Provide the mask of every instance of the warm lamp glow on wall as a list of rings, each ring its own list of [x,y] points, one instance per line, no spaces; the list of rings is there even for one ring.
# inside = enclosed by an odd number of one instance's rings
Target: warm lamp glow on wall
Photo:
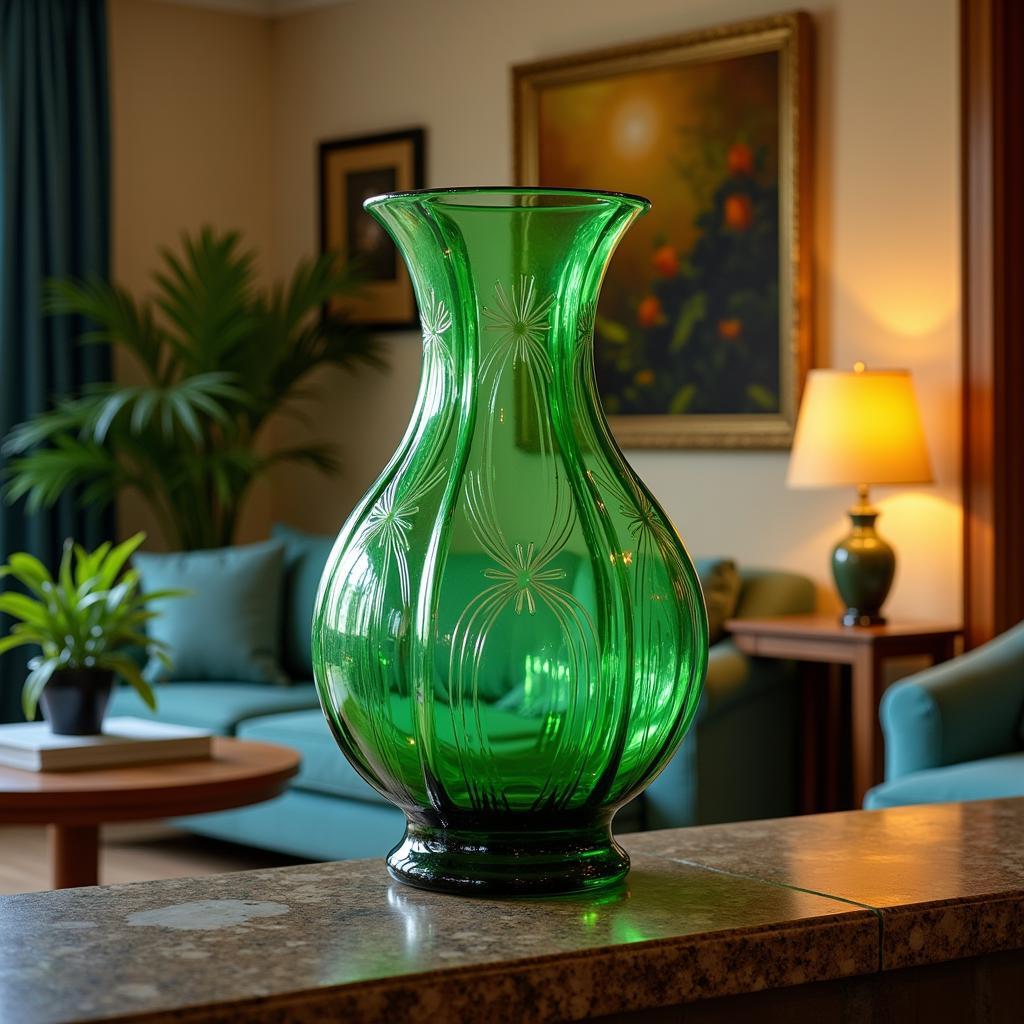
[[[869,485],[918,484],[933,482],[928,454],[910,375],[906,370],[869,371],[859,362],[852,371],[812,370],[808,375],[794,438],[787,480],[789,486],[799,488],[857,486],[858,502],[848,511],[853,525],[850,534],[835,546],[832,556],[833,577],[847,608],[841,621],[848,626],[881,624],[886,620],[879,613],[892,585],[895,569],[895,552],[875,531],[875,522],[880,512],[869,503]]]

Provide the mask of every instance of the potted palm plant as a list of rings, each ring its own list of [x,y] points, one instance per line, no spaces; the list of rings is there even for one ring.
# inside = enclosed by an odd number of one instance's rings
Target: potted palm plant
[[[326,366],[349,369],[360,363],[382,366],[376,340],[330,310],[359,287],[357,277],[330,253],[300,262],[287,282],[268,289],[257,286],[254,253],[243,249],[239,235],[204,229],[195,237],[185,237],[181,254],[162,250],[163,268],[155,275],[156,295],[139,302],[123,288],[98,279],[50,282],[45,306],[50,313],[75,316],[93,325],[82,341],[115,344],[129,355],[134,371],[59,401],[54,408],[14,428],[1,449],[8,458],[6,496],[9,502],[26,497],[28,513],[52,504],[73,487],[89,505],[108,504],[122,491],[134,490],[151,510],[170,548],[186,550],[230,546],[242,506],[253,482],[281,462],[304,462],[324,472],[337,469],[335,446],[317,440],[299,445],[275,445],[265,427],[280,412],[296,413],[295,400],[307,393],[311,373]]]
[[[101,732],[102,721],[116,676],[131,684],[150,708],[155,708],[154,692],[142,676],[131,651],[140,648],[165,663],[169,663],[165,645],[145,635],[145,623],[158,613],[146,607],[155,600],[184,595],[184,591],[140,592],[138,572],[124,566],[146,536],[141,533],[116,546],[105,543],[91,553],[67,540],[56,579],[37,558],[24,552],[12,554],[6,564],[0,567],[0,578],[8,576],[20,582],[26,593],[7,591],[0,595],[0,610],[16,620],[6,637],[0,638],[0,653],[22,645],[38,645],[41,654],[31,659],[22,695],[24,715],[31,722],[40,703],[53,732],[59,735],[91,735]]]

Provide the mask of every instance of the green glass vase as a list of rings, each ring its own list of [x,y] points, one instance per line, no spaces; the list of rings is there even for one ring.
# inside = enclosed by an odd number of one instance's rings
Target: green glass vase
[[[341,748],[363,779],[407,814],[406,834],[387,858],[392,876],[418,886],[449,891],[514,894],[575,892],[614,882],[628,872],[629,858],[611,837],[611,816],[648,784],[676,751],[697,707],[707,659],[707,619],[694,568],[672,524],[624,459],[610,434],[596,390],[592,351],[598,290],[617,241],[649,204],[634,196],[572,190],[483,188],[409,192],[367,200],[366,207],[391,235],[411,270],[424,337],[421,386],[410,425],[395,456],[342,528],[321,582],[312,636],[316,681],[323,709]]]

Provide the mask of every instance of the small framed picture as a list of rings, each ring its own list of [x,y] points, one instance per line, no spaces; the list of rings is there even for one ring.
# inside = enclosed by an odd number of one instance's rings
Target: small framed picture
[[[337,309],[355,323],[377,330],[397,330],[415,327],[418,321],[414,295],[408,272],[394,245],[382,227],[362,208],[365,199],[385,193],[424,187],[424,129],[416,128],[382,134],[325,141],[319,147],[321,250],[335,252],[359,268],[363,281],[359,295],[338,303]]]

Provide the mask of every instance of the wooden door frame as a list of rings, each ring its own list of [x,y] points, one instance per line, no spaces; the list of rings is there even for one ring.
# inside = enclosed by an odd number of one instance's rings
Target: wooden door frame
[[[963,594],[966,646],[976,646],[1024,618],[1024,218],[1024,129],[1024,5],[1018,0],[961,0],[962,321],[964,577]]]

